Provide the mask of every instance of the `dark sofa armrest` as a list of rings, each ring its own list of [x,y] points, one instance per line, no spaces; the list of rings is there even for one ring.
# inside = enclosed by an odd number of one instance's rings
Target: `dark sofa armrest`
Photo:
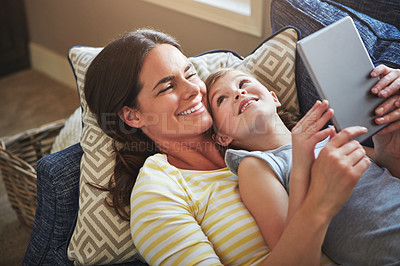
[[[37,170],[37,204],[34,224],[31,236],[24,258],[23,265],[72,265],[73,263],[69,261],[66,255],[66,248],[68,236],[75,221],[78,209],[79,190],[80,163],[83,152],[80,144],[76,144],[68,148],[45,157],[38,161]]]
[[[307,1],[301,0],[271,0],[271,22],[272,30],[276,31],[283,27],[290,25],[296,27],[299,31],[302,38],[336,21],[345,16],[350,16],[352,17],[369,54],[372,60],[375,65],[382,64],[395,68],[400,68],[400,31],[395,27],[391,25],[375,19],[341,4],[337,2],[345,0],[311,0]],[[301,113],[303,115],[308,111],[319,97],[309,76],[301,60],[296,60],[296,82]],[[400,2],[395,5],[400,9]]]
[[[339,3],[371,17],[381,21],[392,25],[400,29],[400,5],[398,0],[356,0],[358,1],[352,0],[335,0],[335,2]]]

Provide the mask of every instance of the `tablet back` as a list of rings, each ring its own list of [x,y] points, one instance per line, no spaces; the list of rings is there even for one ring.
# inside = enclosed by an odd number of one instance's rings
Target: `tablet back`
[[[368,133],[356,138],[359,142],[362,142],[384,127],[375,123],[373,118],[377,118],[373,110],[386,99],[380,98],[370,92],[371,88],[378,82],[379,78],[371,78],[370,74],[374,67],[354,24],[351,18],[348,16],[304,38],[297,43],[297,49],[310,75],[321,98],[329,100],[330,107],[334,109],[334,117],[331,119],[338,131],[350,126],[359,125],[368,128]]]

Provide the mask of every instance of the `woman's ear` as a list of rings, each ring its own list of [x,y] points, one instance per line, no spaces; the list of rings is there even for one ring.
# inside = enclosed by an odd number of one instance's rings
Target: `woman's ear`
[[[270,91],[271,94],[273,98],[275,103],[276,103],[276,107],[280,107],[281,105],[281,104],[278,98],[274,92],[272,91]]]
[[[212,136],[212,139],[218,144],[222,146],[227,147],[233,140],[233,139],[227,136],[222,135],[218,133],[214,133]]]
[[[143,127],[143,122],[141,114],[139,110],[127,106],[123,106],[121,110],[117,113],[121,120],[122,120],[128,125],[135,128],[139,128]]]

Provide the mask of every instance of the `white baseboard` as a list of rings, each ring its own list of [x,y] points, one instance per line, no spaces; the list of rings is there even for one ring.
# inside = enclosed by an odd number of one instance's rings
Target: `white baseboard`
[[[63,56],[39,44],[30,42],[29,45],[31,60],[31,64],[32,68],[41,72],[58,81],[71,88],[71,89],[75,89],[76,87],[75,79],[69,63],[67,57],[67,55]]]

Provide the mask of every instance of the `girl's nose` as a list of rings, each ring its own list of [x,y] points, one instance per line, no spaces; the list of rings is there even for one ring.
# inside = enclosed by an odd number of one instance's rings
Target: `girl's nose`
[[[240,95],[244,95],[248,93],[247,92],[246,90],[238,90],[238,92],[235,97],[235,100],[238,100],[240,96]]]

